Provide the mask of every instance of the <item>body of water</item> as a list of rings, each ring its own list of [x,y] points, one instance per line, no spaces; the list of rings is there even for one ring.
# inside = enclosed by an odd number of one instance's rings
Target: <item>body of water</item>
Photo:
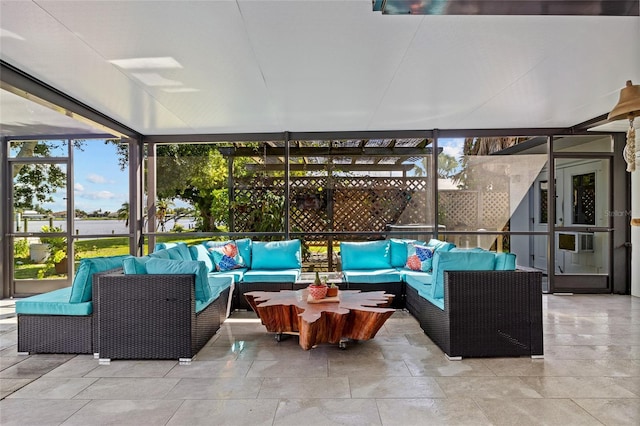
[[[74,229],[73,233],[77,235],[98,235],[121,234],[127,234],[129,231],[124,221],[118,220],[76,220],[74,223]],[[47,220],[27,220],[27,230],[24,230],[24,222],[20,223],[18,229],[18,224],[14,222],[14,230],[20,232],[41,232],[43,226],[49,226],[50,222]],[[193,218],[181,218],[177,223],[187,229],[195,227]],[[66,231],[66,220],[53,220],[53,227],[60,227]],[[166,230],[169,231],[174,227],[174,221],[169,221],[166,225]]]

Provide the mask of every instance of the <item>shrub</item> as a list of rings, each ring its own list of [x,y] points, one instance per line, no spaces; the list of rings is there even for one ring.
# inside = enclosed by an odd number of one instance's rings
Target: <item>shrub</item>
[[[14,240],[14,258],[28,258],[29,256],[29,245],[28,241],[25,237],[24,239],[18,239]]]

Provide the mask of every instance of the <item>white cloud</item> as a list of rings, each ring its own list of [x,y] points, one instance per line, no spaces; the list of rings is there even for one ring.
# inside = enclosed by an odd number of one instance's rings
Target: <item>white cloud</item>
[[[443,149],[443,153],[451,156],[459,160],[462,156],[463,151],[463,147],[461,146],[444,146]]]
[[[89,174],[86,179],[93,183],[105,183],[107,182],[105,178],[103,176],[95,174]]]
[[[111,199],[116,197],[117,196],[113,193],[109,191],[100,191],[92,194],[92,195],[94,198],[95,199]]]
[[[76,183],[74,186],[74,190],[77,192],[83,192],[85,190],[83,185],[79,183]]]
[[[94,192],[88,191],[90,192],[83,192],[78,196],[81,198],[93,200],[108,200],[113,199],[120,196],[118,196],[110,191],[100,191]]]

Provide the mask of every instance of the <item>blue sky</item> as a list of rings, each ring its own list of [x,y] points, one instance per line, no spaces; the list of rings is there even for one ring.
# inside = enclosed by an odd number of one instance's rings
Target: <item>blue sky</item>
[[[99,209],[112,212],[118,210],[124,202],[128,202],[128,170],[120,170],[116,149],[113,144],[106,144],[101,140],[89,140],[84,143],[84,151],[74,150],[74,165],[75,183],[74,187],[75,207],[90,213]]]

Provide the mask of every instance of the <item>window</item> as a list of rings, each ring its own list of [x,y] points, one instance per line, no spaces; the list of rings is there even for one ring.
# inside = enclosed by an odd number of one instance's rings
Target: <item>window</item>
[[[539,223],[544,224],[548,223],[548,181],[540,181],[539,184]]]
[[[584,174],[572,176],[573,210],[573,223],[578,224],[595,225],[595,172]]]

